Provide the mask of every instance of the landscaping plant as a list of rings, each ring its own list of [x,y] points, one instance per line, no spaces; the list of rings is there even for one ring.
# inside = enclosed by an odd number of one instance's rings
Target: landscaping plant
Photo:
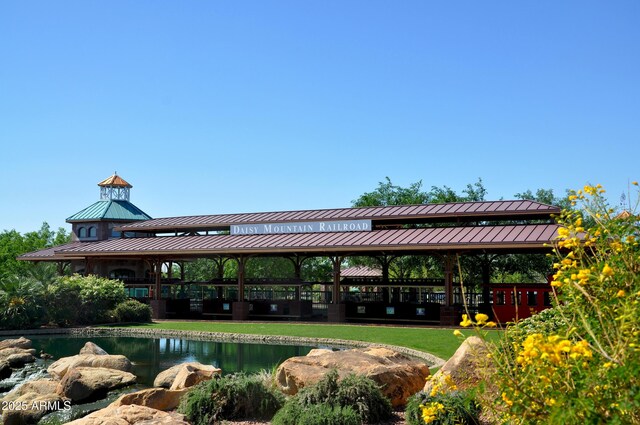
[[[146,323],[151,322],[152,314],[151,307],[148,305],[133,299],[128,299],[118,304],[113,311],[114,315],[119,322],[129,322]]]
[[[304,422],[309,425],[338,424],[351,424],[354,416],[359,420],[355,423],[377,423],[390,417],[392,413],[391,403],[382,393],[377,385],[368,377],[351,374],[340,380],[337,370],[332,370],[324,378],[314,385],[304,388],[286,402],[285,406],[279,411],[273,419],[273,425],[296,425]],[[317,413],[314,415],[308,413],[310,409]]]
[[[608,206],[602,187],[589,185],[571,194],[570,199],[578,209],[564,211],[558,221],[561,226],[552,254],[555,258],[552,285],[557,292],[556,308],[536,318],[518,324],[513,331],[506,332],[503,340],[492,348],[491,356],[496,369],[491,379],[498,389],[494,398],[485,399],[485,407],[494,407],[494,417],[500,422],[520,424],[627,424],[640,423],[640,273],[640,219],[637,213],[637,203],[621,211]],[[468,319],[466,325],[478,324]]]
[[[190,423],[197,425],[207,425],[219,423],[223,420],[263,419],[270,419],[284,403],[284,396],[274,388],[265,385],[263,376],[257,375],[247,375],[243,373],[238,373],[203,382],[193,387],[181,400],[178,411],[186,416]]]

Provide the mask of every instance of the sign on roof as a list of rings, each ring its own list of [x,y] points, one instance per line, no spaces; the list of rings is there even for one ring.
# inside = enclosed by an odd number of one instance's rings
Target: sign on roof
[[[350,220],[348,221],[330,221],[308,222],[282,223],[253,224],[239,225],[230,225],[230,235],[247,235],[270,234],[312,233],[339,232],[347,232],[370,231],[372,230],[371,220]]]

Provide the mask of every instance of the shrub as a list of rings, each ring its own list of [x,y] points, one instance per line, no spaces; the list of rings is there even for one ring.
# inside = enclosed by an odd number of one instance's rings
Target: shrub
[[[228,375],[198,384],[194,387],[182,398],[178,411],[186,416],[189,421],[196,425],[206,425],[216,423],[224,419],[231,420],[252,419],[270,419],[282,405],[285,397],[276,390],[268,388],[263,384],[263,380],[260,376],[239,374]]]
[[[412,396],[408,401],[406,409],[406,419],[407,423],[413,425],[426,424],[442,425],[465,424],[479,424],[480,406],[468,392],[455,390],[449,392],[439,393],[432,396],[424,392],[420,392]]]
[[[49,292],[52,296],[51,305],[59,306],[58,311],[70,310],[75,310],[76,316],[71,318],[73,324],[90,324],[110,322],[114,320],[111,314],[116,305],[126,300],[124,285],[121,281],[98,277],[93,275],[86,276],[74,275],[59,278]],[[79,304],[76,309],[69,309],[69,296],[72,296],[71,300],[76,299]]]
[[[130,299],[123,302],[119,303],[113,311],[114,315],[119,322],[137,322],[142,323],[151,321],[152,313],[151,307],[148,305],[133,299]]]
[[[376,423],[389,418],[392,412],[391,403],[382,393],[379,388],[373,381],[366,377],[350,374],[339,382],[337,370],[332,370],[320,381],[316,384],[302,389],[296,396],[289,399],[282,410],[274,418],[273,423],[282,425],[297,424],[300,419],[295,415],[317,406],[328,406],[322,419],[318,418],[318,422],[307,422],[311,424],[340,423],[342,422],[323,422],[334,415],[343,415],[350,418],[351,411],[355,412],[360,422]],[[313,415],[304,420],[313,421]]]
[[[352,407],[345,407],[320,404],[316,404],[304,406],[298,403],[287,403],[282,409],[277,412],[272,421],[273,425],[359,425],[363,422],[360,416]]]
[[[558,301],[564,307],[548,314],[555,321],[551,326],[539,317],[516,327],[491,353],[496,369],[493,379],[499,390],[487,405],[495,408],[495,414],[503,421],[517,424],[542,423],[582,424],[589,423],[640,423],[640,326],[638,320],[640,313],[640,220],[636,206],[622,212],[610,207],[603,196],[604,188],[588,185],[582,190],[571,193],[569,199],[581,210],[565,210],[559,219],[560,227],[553,254],[555,258],[552,286],[557,289]]]
[[[42,284],[34,280],[17,277],[9,277],[0,280],[0,328],[11,329],[25,329],[40,325],[42,316]]]

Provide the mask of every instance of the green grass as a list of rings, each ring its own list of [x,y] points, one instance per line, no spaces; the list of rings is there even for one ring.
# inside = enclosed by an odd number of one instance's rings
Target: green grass
[[[233,333],[244,334],[290,336],[318,338],[330,338],[378,343],[402,346],[433,354],[444,359],[448,359],[460,345],[461,341],[453,335],[453,329],[408,327],[396,326],[354,325],[281,323],[260,323],[246,322],[242,323],[228,322],[214,322],[165,321],[134,327],[159,329]],[[490,331],[488,335],[490,339],[498,338],[500,331]],[[465,336],[474,336],[474,330],[462,330]]]

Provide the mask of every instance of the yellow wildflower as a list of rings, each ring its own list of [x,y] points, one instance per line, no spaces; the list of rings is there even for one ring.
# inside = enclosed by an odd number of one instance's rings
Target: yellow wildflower
[[[612,268],[607,264],[605,264],[601,273],[602,275],[606,277],[610,277],[614,275],[614,272]]]
[[[488,315],[481,313],[479,313],[475,315],[475,319],[478,325],[482,325],[486,323],[487,322],[489,318]]]
[[[622,289],[618,291],[616,296],[619,298],[621,298],[626,296],[626,292]]]
[[[472,321],[468,319],[468,315],[467,314],[463,314],[462,317],[462,321],[460,322],[460,326],[464,327],[468,327],[472,325],[473,325],[473,323]]]
[[[463,337],[464,335],[458,330],[454,330],[453,335],[457,337]]]

